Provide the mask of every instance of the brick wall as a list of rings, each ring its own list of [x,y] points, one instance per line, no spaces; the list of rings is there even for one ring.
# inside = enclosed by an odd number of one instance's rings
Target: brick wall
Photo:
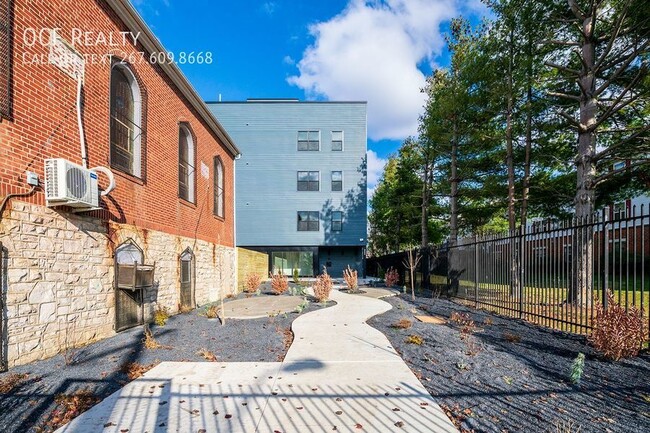
[[[164,305],[177,312],[179,301],[179,254],[189,246],[195,254],[195,297],[198,304],[210,302],[234,290],[236,280],[233,219],[233,156],[158,65],[143,61],[130,64],[141,88],[143,100],[143,176],[136,178],[113,168],[116,179],[116,189],[101,200],[102,210],[76,214],[65,208],[47,209],[42,189],[30,196],[11,200],[0,217],[0,240],[3,244],[5,274],[1,279],[6,335],[1,343],[8,351],[7,365],[12,366],[51,356],[70,344],[82,344],[111,335],[115,326],[115,305],[113,251],[120,243],[131,237],[143,250],[148,263],[156,263],[155,290],[147,291],[145,310],[149,315],[155,305]],[[76,113],[76,81],[47,62],[48,46],[26,44],[22,37],[28,29],[59,28],[59,34],[70,42],[75,28],[115,35],[128,30],[103,0],[54,0],[46,2],[14,0],[14,20],[12,117],[0,119],[0,202],[6,195],[30,191],[23,178],[26,170],[36,172],[43,183],[45,158],[61,157],[80,164],[81,158]],[[110,61],[97,61],[113,50],[127,56],[144,50],[142,46],[120,45],[116,48],[101,44],[74,47],[91,61],[86,62],[84,88],[84,121],[89,167],[109,166],[109,97]],[[194,204],[178,199],[178,128],[181,121],[190,126],[196,145],[196,199]],[[213,159],[216,155],[222,159],[224,171],[225,214],[223,219],[213,215]],[[208,178],[201,174],[201,162],[209,167]],[[107,184],[100,174],[100,186]]]

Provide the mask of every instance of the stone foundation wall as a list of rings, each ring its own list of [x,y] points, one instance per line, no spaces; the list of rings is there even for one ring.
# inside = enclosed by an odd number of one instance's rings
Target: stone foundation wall
[[[187,247],[191,248],[195,258],[195,298],[198,305],[218,300],[222,296],[236,291],[236,249],[208,242],[135,227],[131,225],[111,223],[98,219],[50,209],[43,206],[14,201],[0,222],[0,241],[3,245],[2,286],[3,326],[6,332],[2,342],[9,367],[53,356],[67,347],[84,344],[113,335],[115,324],[114,264],[113,251],[123,242],[130,238],[144,251],[146,264],[156,264],[154,289],[146,291],[145,318],[149,319],[156,305],[166,306],[173,312],[178,312],[180,295],[179,271],[179,256]]]

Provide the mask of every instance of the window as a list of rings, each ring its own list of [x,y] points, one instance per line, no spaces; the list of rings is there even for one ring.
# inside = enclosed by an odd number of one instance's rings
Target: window
[[[331,141],[332,151],[342,151],[343,149],[343,131],[332,131],[331,134]]]
[[[5,118],[10,118],[11,114],[11,84],[10,86],[12,63],[12,43],[11,32],[13,27],[12,22],[12,1],[0,1],[0,119]]]
[[[331,230],[334,232],[338,232],[342,231],[343,212],[339,211],[333,211],[332,214],[331,226]]]
[[[319,191],[319,171],[298,171],[297,182],[297,187],[298,191]]]
[[[626,210],[627,212],[626,203],[624,202],[618,202],[620,203],[615,203],[613,207],[613,220],[622,220],[626,218]]]
[[[320,151],[320,131],[298,131],[298,151]]]
[[[111,166],[134,176],[142,177],[141,160],[141,97],[139,86],[135,77],[128,67],[123,64],[115,64],[111,72],[110,95],[110,160]]]
[[[223,165],[221,159],[218,157],[214,157],[214,198],[213,211],[216,216],[223,218],[224,216],[224,184]]]
[[[298,211],[297,215],[298,227],[298,231],[319,231],[319,211]]]
[[[194,202],[194,185],[195,173],[194,162],[195,158],[194,153],[194,144],[192,136],[187,125],[181,124],[179,128],[179,197],[189,202]]]
[[[342,171],[332,171],[331,174],[331,190],[334,191],[342,191],[343,189],[343,175]]]

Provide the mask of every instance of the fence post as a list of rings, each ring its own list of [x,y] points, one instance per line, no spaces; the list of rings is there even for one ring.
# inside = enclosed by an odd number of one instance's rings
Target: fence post
[[[602,212],[602,225],[601,225],[603,233],[603,259],[601,268],[602,278],[602,300],[603,308],[607,310],[608,304],[608,296],[609,258],[609,234],[607,225],[608,221],[608,214],[609,208],[604,208]]]
[[[474,297],[475,303],[475,307],[478,308],[478,302],[479,294],[478,296],[479,288],[479,267],[478,260],[479,256],[478,249],[478,237],[476,234],[474,237],[474,286],[475,292]]]
[[[524,260],[525,238],[526,229],[524,225],[521,225],[519,232],[519,247],[517,252],[518,258],[517,260],[519,276],[519,318],[522,319],[523,317],[524,303],[524,277],[525,273],[524,268]]]

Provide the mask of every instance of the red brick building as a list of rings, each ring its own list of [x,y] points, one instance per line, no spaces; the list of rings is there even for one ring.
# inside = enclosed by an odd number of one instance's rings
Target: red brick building
[[[240,152],[127,0],[54,0],[46,2],[1,0],[0,75],[0,240],[2,244],[1,363],[9,367],[52,355],[66,347],[105,337],[147,319],[155,308],[164,306],[172,311],[210,302],[235,289],[234,210],[234,157]],[[114,189],[98,198],[97,207],[64,201],[46,201],[46,190],[56,183],[52,175],[46,180],[45,160],[59,157],[89,170],[71,166],[88,181],[98,175],[100,191],[106,192],[111,179],[101,167],[108,168],[114,177]],[[134,272],[134,262],[151,266],[141,271],[153,280],[135,286],[146,286],[129,290],[117,283],[116,272]],[[39,186],[32,188],[30,172],[38,176]],[[67,188],[78,187],[73,178]]]

